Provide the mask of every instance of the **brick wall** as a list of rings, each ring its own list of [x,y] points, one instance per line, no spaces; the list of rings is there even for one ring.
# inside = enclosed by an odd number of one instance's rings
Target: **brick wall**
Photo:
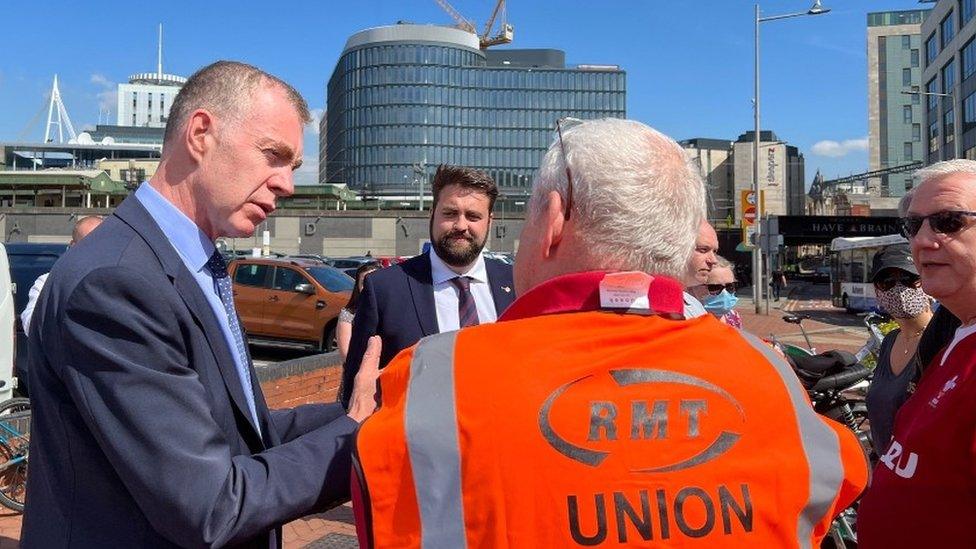
[[[310,356],[257,368],[257,374],[269,408],[274,409],[295,407],[302,404],[335,402],[341,377],[342,366],[337,353]]]

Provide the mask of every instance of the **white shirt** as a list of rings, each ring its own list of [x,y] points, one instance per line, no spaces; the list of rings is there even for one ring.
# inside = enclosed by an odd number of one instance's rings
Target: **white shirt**
[[[33,313],[35,307],[40,293],[44,286],[50,273],[44,273],[37,278],[32,286],[29,290],[28,297],[28,301],[24,309],[21,314],[21,318],[23,329],[25,334],[29,334],[29,328]]]
[[[478,259],[468,270],[460,275],[452,270],[437,255],[432,247],[429,252],[432,271],[432,279],[439,332],[459,330],[459,290],[449,281],[459,276],[470,276],[470,290],[475,302],[480,325],[497,321],[497,315],[492,296],[483,255],[479,254]]]
[[[953,339],[946,349],[941,360],[940,365],[944,364],[952,351],[962,340],[976,332],[976,323],[968,326],[960,326],[956,331]]]

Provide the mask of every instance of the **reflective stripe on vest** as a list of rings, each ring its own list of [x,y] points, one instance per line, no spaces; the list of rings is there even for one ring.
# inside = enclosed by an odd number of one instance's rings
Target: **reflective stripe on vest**
[[[417,497],[420,517],[422,548],[456,548],[467,547],[463,515],[460,461],[460,450],[455,402],[454,354],[457,332],[447,332],[423,339],[414,350],[405,407],[405,434]]]
[[[741,335],[773,365],[779,374],[788,393],[797,417],[797,426],[810,473],[809,498],[799,518],[797,536],[801,548],[810,549],[813,529],[826,515],[839,494],[841,484],[844,479],[844,467],[841,461],[840,443],[836,434],[821,419],[806,400],[805,393],[792,369],[775,351],[752,334],[742,331]]]

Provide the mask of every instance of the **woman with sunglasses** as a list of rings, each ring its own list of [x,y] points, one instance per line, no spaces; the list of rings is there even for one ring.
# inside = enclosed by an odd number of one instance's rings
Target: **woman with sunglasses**
[[[706,284],[702,284],[692,293],[701,300],[704,309],[717,317],[723,322],[733,327],[742,328],[741,317],[734,309],[737,302],[735,277],[733,264],[723,257],[716,255],[717,262],[709,272]]]
[[[888,333],[882,343],[873,379],[866,400],[871,429],[872,442],[876,453],[882,454],[890,441],[897,411],[913,392],[922,370],[917,351],[920,338],[932,317],[931,299],[921,288],[919,274],[913,262],[908,244],[895,244],[884,248],[875,254],[873,261],[872,279],[879,307],[898,324],[898,328]]]

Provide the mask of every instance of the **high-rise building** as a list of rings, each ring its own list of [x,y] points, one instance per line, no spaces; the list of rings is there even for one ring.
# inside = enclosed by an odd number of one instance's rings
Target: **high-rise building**
[[[162,62],[162,25],[159,25],[159,34],[157,68],[156,72],[135,74],[129,77],[129,82],[117,85],[117,125],[159,128],[165,127],[171,105],[176,96],[186,81],[184,77],[164,73]]]
[[[700,167],[702,176],[706,184],[708,203],[708,216],[711,221],[718,222],[736,218],[735,209],[733,157],[732,142],[728,140],[705,138],[693,138],[680,141],[681,146],[686,150],[689,157]]]
[[[921,99],[925,108],[923,128],[926,132],[926,153],[924,157],[928,163],[960,157],[976,160],[976,69],[976,0],[940,0],[930,11],[921,26],[921,36],[923,43],[922,91],[926,93]]]
[[[805,211],[804,157],[797,148],[779,139],[775,133],[765,130],[760,132],[759,155],[759,187],[764,197],[765,215],[803,215]],[[750,130],[739,136],[733,144],[735,217],[738,222],[742,192],[753,190],[753,161],[754,131]]]
[[[920,90],[922,80],[921,57],[922,48],[921,27],[928,10],[907,10],[869,13],[867,17],[869,164],[871,171],[900,166],[923,160],[925,156],[925,143],[922,138],[924,97],[919,94],[906,94],[901,92]],[[882,197],[900,197],[912,186],[912,172],[902,172],[874,178],[868,182],[869,194]]]
[[[347,184],[350,189],[373,195],[415,195],[423,188],[429,189],[429,181],[439,163],[463,165],[488,171],[507,195],[526,193],[541,156],[553,139],[555,121],[563,117],[583,118],[626,117],[625,72],[615,65],[580,65],[567,68],[563,51],[549,49],[527,50],[512,49],[480,50],[478,36],[455,28],[429,25],[400,24],[361,31],[348,39],[327,86],[327,129],[319,136],[326,141],[326,182]]]

